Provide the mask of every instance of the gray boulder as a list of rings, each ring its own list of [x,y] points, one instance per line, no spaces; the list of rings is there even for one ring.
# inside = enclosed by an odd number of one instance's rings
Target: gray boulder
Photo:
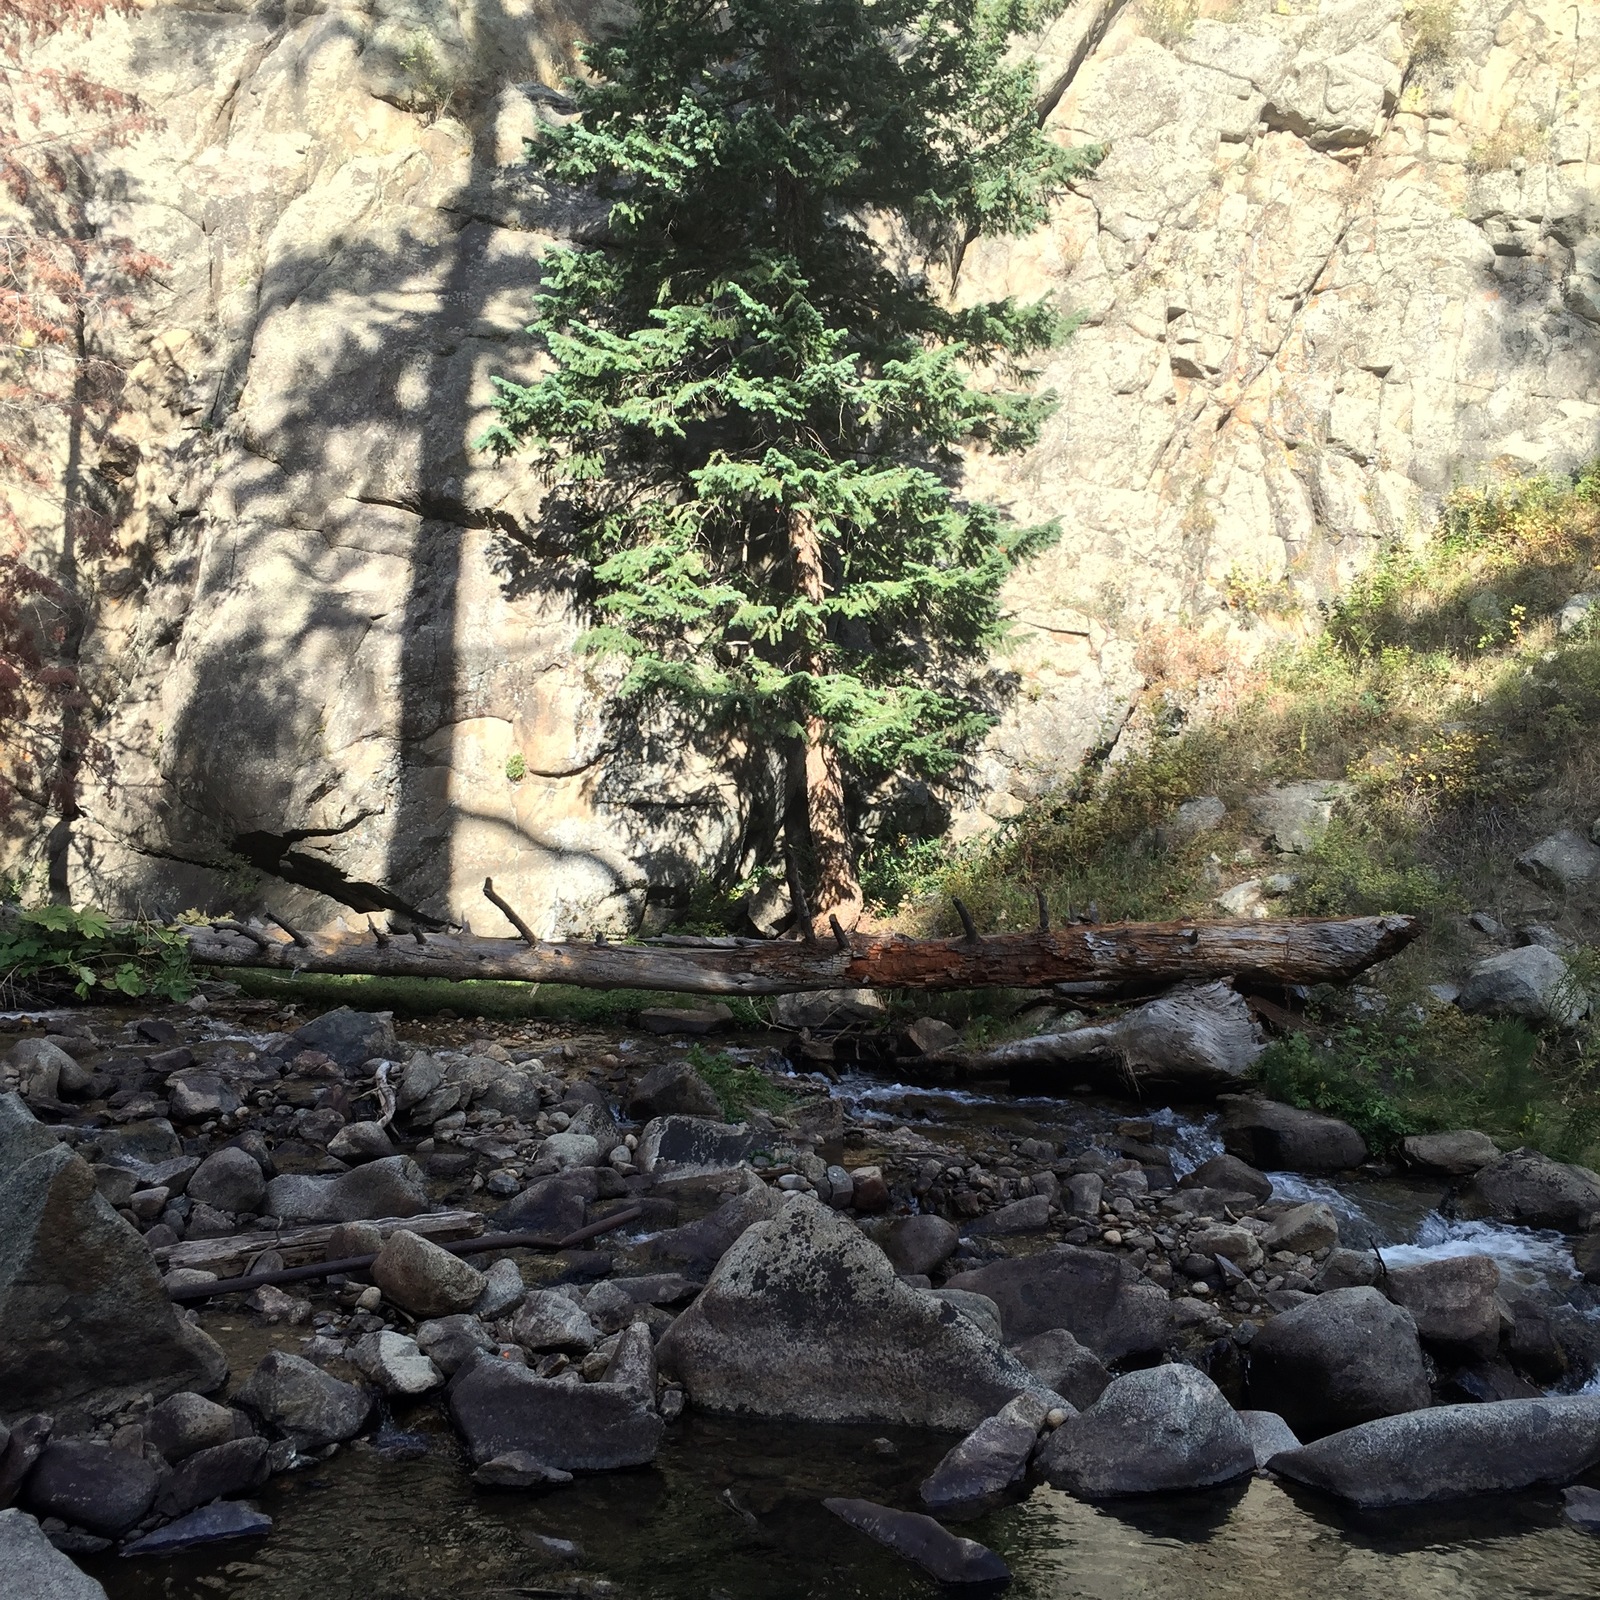
[[[1337,804],[1352,792],[1352,785],[1344,781],[1306,780],[1277,785],[1245,802],[1252,819],[1263,832],[1269,847],[1284,853],[1303,853],[1314,848],[1330,826]]]
[[[268,1425],[282,1433],[300,1451],[311,1451],[354,1437],[367,1422],[372,1406],[371,1397],[359,1387],[340,1381],[301,1357],[276,1350],[266,1354],[238,1394],[238,1401]]]
[[[1308,1202],[1291,1208],[1277,1217],[1260,1240],[1261,1249],[1268,1253],[1283,1249],[1304,1255],[1332,1247],[1338,1243],[1338,1218],[1329,1206],[1315,1202]]]
[[[350,1355],[354,1364],[387,1394],[414,1395],[425,1393],[444,1383],[444,1374],[421,1349],[413,1337],[385,1329],[366,1334],[355,1346]]]
[[[487,1279],[466,1261],[408,1229],[398,1229],[385,1242],[370,1270],[371,1278],[389,1300],[417,1317],[432,1318],[470,1311],[484,1291]]]
[[[1045,1415],[1043,1401],[1030,1397],[1017,1397],[993,1417],[987,1418],[947,1453],[918,1489],[921,1500],[934,1513],[974,1510],[999,1498],[1023,1479]]]
[[[1489,956],[1474,966],[1462,985],[1456,1001],[1460,1009],[1471,1013],[1520,1018],[1536,1026],[1551,1024],[1566,1027],[1574,1026],[1589,1010],[1589,1000],[1571,980],[1568,967],[1560,955],[1540,945],[1532,944]]]
[[[16,1095],[0,1095],[0,1351],[4,1351],[5,1381],[0,1393],[0,1416],[63,1406],[92,1397],[216,1389],[226,1378],[227,1361],[214,1341],[176,1314],[150,1252],[138,1233],[104,1200],[90,1166],[34,1119]]]
[[[100,1160],[108,1164],[138,1168],[159,1166],[184,1159],[182,1145],[170,1121],[164,1118],[150,1118],[103,1130],[96,1137]]]
[[[755,1149],[756,1137],[747,1123],[727,1124],[714,1119],[677,1115],[653,1118],[641,1132],[635,1159],[641,1171],[651,1173],[670,1170],[676,1173],[709,1172],[738,1166]]]
[[[168,1462],[176,1463],[195,1453],[227,1442],[235,1436],[236,1412],[194,1392],[180,1392],[165,1399],[151,1411],[144,1424],[146,1438]]]
[[[1065,1329],[1104,1362],[1155,1354],[1164,1349],[1171,1330],[1170,1304],[1166,1292],[1148,1283],[1122,1259],[1099,1251],[1062,1246],[1023,1257],[999,1261],[950,1278],[946,1287],[985,1294],[999,1306],[1006,1340],[1016,1342],[1053,1329]]]
[[[583,1354],[594,1348],[602,1336],[582,1306],[569,1296],[557,1290],[533,1290],[526,1295],[512,1325],[513,1339],[525,1349],[533,1352],[562,1351],[572,1354]]]
[[[1278,1412],[1300,1437],[1315,1437],[1377,1418],[1422,1409],[1431,1403],[1431,1394],[1414,1318],[1370,1287],[1328,1291],[1271,1319],[1252,1342],[1248,1390],[1251,1407]]]
[[[106,1592],[100,1583],[81,1571],[67,1556],[56,1550],[33,1517],[17,1509],[0,1510],[0,1573],[4,1574],[7,1592],[15,1600],[106,1600]]]
[[[1086,1500],[1208,1487],[1231,1482],[1254,1471],[1257,1459],[1248,1431],[1211,1379],[1190,1366],[1174,1364],[1145,1369],[1115,1379],[1092,1407],[1067,1420],[1049,1436],[1040,1453],[1040,1467],[1050,1482]]]
[[[290,1037],[290,1043],[296,1050],[315,1050],[329,1057],[345,1069],[353,1069],[374,1058],[394,1059],[399,1053],[390,1012],[371,1013],[340,1007],[300,1027]]]
[[[262,1486],[268,1477],[271,1446],[264,1438],[246,1436],[195,1453],[162,1479],[153,1508],[161,1517],[178,1518],[211,1501],[249,1494]]]
[[[335,1158],[352,1165],[389,1158],[396,1153],[385,1127],[375,1121],[364,1121],[349,1124],[339,1130],[328,1142],[328,1153]]]
[[[889,1508],[864,1499],[835,1497],[823,1500],[823,1507],[862,1533],[923,1568],[940,1583],[955,1586],[975,1585],[992,1588],[1009,1582],[1011,1573],[999,1556],[982,1545],[949,1532],[930,1517]]]
[[[218,1151],[204,1159],[188,1180],[187,1192],[192,1200],[232,1213],[254,1213],[259,1209],[266,1192],[266,1181],[261,1168],[255,1159],[242,1149],[230,1147]]]
[[[123,1546],[121,1554],[125,1556],[168,1556],[206,1546],[243,1539],[264,1537],[272,1531],[272,1519],[255,1508],[234,1500],[217,1500]]]
[[[1600,1461],[1600,1396],[1570,1396],[1446,1406],[1373,1420],[1273,1458],[1273,1471],[1365,1509],[1433,1503],[1570,1481]]]
[[[420,1351],[429,1357],[445,1375],[452,1375],[480,1352],[493,1352],[496,1344],[476,1315],[457,1314],[424,1322],[418,1326],[415,1337]]]
[[[1586,1168],[1559,1163],[1530,1148],[1510,1152],[1478,1169],[1456,1204],[1457,1214],[1469,1218],[1493,1218],[1532,1227],[1584,1232],[1600,1220],[1600,1176]]]
[[[1516,869],[1550,892],[1564,893],[1592,882],[1600,873],[1600,849],[1581,833],[1567,828],[1544,838],[1515,860]]]
[[[953,1254],[959,1242],[959,1234],[952,1224],[933,1213],[919,1213],[896,1220],[887,1227],[882,1247],[898,1271],[906,1274],[931,1274]]]
[[[664,1433],[663,1421],[627,1386],[609,1383],[574,1383],[540,1379],[523,1366],[482,1356],[455,1379],[449,1392],[449,1411],[477,1465],[513,1452],[524,1452],[543,1465],[569,1472],[600,1471],[645,1464],[654,1458]]]
[[[1003,1343],[1004,1331],[998,1306],[987,1296],[967,1290],[946,1287],[925,1291],[942,1304],[958,1312],[970,1322],[987,1338],[998,1344]]]
[[[1012,1346],[1012,1353],[1049,1389],[1062,1396],[1079,1411],[1093,1404],[1111,1381],[1111,1375],[1092,1350],[1082,1345],[1066,1329],[1050,1329]]]
[[[269,1181],[262,1208],[264,1214],[288,1221],[311,1223],[343,1222],[414,1216],[428,1209],[429,1203],[424,1176],[420,1168],[408,1156],[397,1156],[373,1162],[331,1178],[286,1173]]]
[[[93,1440],[54,1440],[44,1446],[23,1488],[23,1508],[41,1518],[53,1516],[105,1538],[117,1538],[145,1516],[155,1499],[159,1481],[157,1473],[140,1455]]]
[[[1202,1188],[1225,1193],[1244,1194],[1260,1201],[1270,1200],[1274,1187],[1265,1174],[1236,1156],[1225,1153],[1208,1160],[1180,1179],[1178,1185],[1179,1189]]]
[[[1138,1082],[1175,1084],[1193,1090],[1213,1091],[1240,1087],[1265,1046],[1245,1001],[1225,982],[1176,989],[1132,1010],[1112,1023],[1021,1039],[998,1047],[979,1058],[984,1066],[1004,1070],[1035,1064],[1103,1063]]]
[[[643,1322],[635,1322],[623,1328],[601,1379],[606,1384],[618,1387],[634,1395],[642,1405],[651,1406],[655,1405],[658,1370],[650,1328]]]
[[[705,1291],[666,1331],[656,1351],[663,1370],[680,1378],[695,1404],[712,1410],[820,1421],[872,1421],[938,1428],[971,1428],[1018,1393],[1044,1393],[1032,1374],[953,1308],[899,1281],[888,1258],[847,1220],[807,1196],[789,1201],[775,1219],[749,1227],[720,1261]]]
[[[679,1115],[720,1122],[723,1114],[721,1104],[715,1093],[688,1061],[680,1060],[655,1066],[636,1085],[627,1102],[627,1115],[634,1121],[647,1122],[656,1117]]]
[[[1563,1490],[1564,1506],[1564,1520],[1574,1527],[1591,1534],[1600,1533],[1600,1491],[1586,1486],[1573,1486]]]
[[[1301,1442],[1283,1418],[1276,1413],[1260,1410],[1241,1410],[1238,1415],[1245,1428],[1254,1451],[1258,1471],[1266,1468],[1275,1456],[1284,1451],[1298,1449]]]
[[[1409,1136],[1402,1141],[1402,1151],[1408,1164],[1424,1171],[1451,1177],[1469,1176],[1500,1157],[1499,1147],[1486,1135],[1473,1129]]]
[[[77,1063],[64,1050],[45,1039],[23,1039],[12,1046],[0,1063],[0,1067],[15,1075],[15,1085],[18,1093],[28,1099],[56,1100],[59,1096],[61,1081],[64,1074],[70,1079],[77,1073]]]
[[[1221,1132],[1226,1151],[1258,1169],[1309,1172],[1334,1172],[1356,1167],[1367,1159],[1368,1151],[1358,1131],[1339,1119],[1254,1097],[1228,1096],[1219,1100],[1224,1109]]]
[[[679,1266],[690,1272],[709,1272],[751,1225],[775,1217],[784,1204],[780,1192],[755,1179],[752,1186],[724,1201],[708,1215],[654,1236],[645,1244],[645,1252],[652,1261]]]
[[[591,1166],[545,1177],[532,1183],[496,1214],[495,1224],[504,1231],[530,1232],[551,1243],[557,1242],[584,1226],[587,1204],[600,1196],[600,1174]]]
[[[1390,1269],[1383,1285],[1390,1299],[1412,1315],[1422,1340],[1458,1360],[1472,1362],[1492,1358],[1500,1342],[1501,1307],[1499,1301],[1500,1271],[1497,1263],[1488,1256],[1467,1256],[1438,1259]]]

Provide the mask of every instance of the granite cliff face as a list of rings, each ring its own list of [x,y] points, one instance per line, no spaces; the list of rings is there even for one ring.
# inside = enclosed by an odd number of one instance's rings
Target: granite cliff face
[[[317,923],[347,908],[470,921],[477,931],[509,932],[479,892],[486,872],[541,932],[635,927],[710,871],[744,871],[770,858],[777,793],[765,754],[701,748],[671,727],[639,727],[608,709],[608,669],[577,657],[570,576],[539,552],[536,485],[475,452],[493,376],[532,370],[522,326],[541,251],[596,219],[543,193],[514,165],[584,32],[605,22],[602,8],[484,0],[213,6],[157,3],[97,31],[88,52],[97,75],[138,87],[165,118],[162,130],[102,159],[103,219],[167,259],[165,287],[121,336],[133,403],[112,452],[130,504],[130,565],[110,580],[88,649],[117,776],[88,794],[70,860],[74,897],[119,906],[270,905]],[[1083,0],[1039,42],[1048,125],[1067,142],[1109,142],[1107,161],[1031,240],[969,249],[955,292],[1056,292],[1086,323],[1041,375],[1063,405],[1029,457],[972,463],[973,484],[1029,517],[1060,515],[1067,535],[1012,586],[1020,635],[998,667],[1004,713],[953,805],[958,829],[987,827],[1120,736],[1175,629],[1248,653],[1275,631],[1253,598],[1326,596],[1385,540],[1416,534],[1448,488],[1505,471],[1567,470],[1600,452],[1600,34],[1590,8],[1533,0],[1469,0],[1404,14],[1400,0],[1183,7],[1183,0]]]

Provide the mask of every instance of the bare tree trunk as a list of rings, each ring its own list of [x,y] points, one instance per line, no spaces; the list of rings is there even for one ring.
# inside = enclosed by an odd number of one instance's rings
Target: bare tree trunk
[[[803,750],[805,798],[813,873],[812,936],[822,938],[830,937],[830,916],[850,931],[858,922],[865,902],[854,869],[845,806],[841,763],[824,719],[814,715],[806,718]],[[825,594],[821,550],[814,516],[808,507],[793,507],[788,515],[788,532],[797,593],[819,606]],[[823,666],[818,650],[808,644],[802,659],[805,670],[818,674]]]

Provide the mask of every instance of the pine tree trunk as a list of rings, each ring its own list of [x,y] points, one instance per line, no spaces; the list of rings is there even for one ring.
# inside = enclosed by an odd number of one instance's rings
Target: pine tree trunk
[[[815,937],[830,937],[830,915],[847,930],[855,928],[863,908],[863,896],[854,871],[845,808],[841,764],[824,719],[813,715],[806,719],[804,742],[804,790],[813,868],[812,930]],[[818,605],[824,598],[823,567],[815,520],[809,508],[793,507],[788,514],[788,532],[797,593]],[[802,656],[803,669],[815,673],[822,669],[819,654],[808,645]]]

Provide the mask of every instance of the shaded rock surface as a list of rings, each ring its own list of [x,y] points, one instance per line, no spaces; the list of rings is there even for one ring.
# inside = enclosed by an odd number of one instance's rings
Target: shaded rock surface
[[[1111,1380],[1111,1375],[1093,1351],[1081,1344],[1066,1329],[1050,1329],[1012,1346],[1012,1352],[1045,1386],[1063,1397],[1079,1410],[1085,1409],[1097,1400]]]
[[[239,1392],[239,1402],[304,1452],[354,1437],[366,1424],[373,1404],[362,1389],[337,1379],[298,1355],[274,1350],[264,1357]]]
[[[1600,1177],[1588,1169],[1557,1162],[1536,1151],[1514,1150],[1478,1168],[1456,1203],[1457,1213],[1469,1217],[1491,1217],[1531,1227],[1583,1231],[1600,1219]]]
[[[0,1574],[4,1575],[8,1592],[19,1600],[106,1600],[106,1590],[52,1545],[35,1518],[17,1509],[0,1510]]]
[[[1221,1132],[1227,1152],[1259,1169],[1307,1172],[1334,1172],[1358,1166],[1367,1159],[1367,1149],[1359,1133],[1346,1122],[1322,1114],[1251,1097],[1226,1097],[1221,1102],[1225,1108]]]
[[[301,1223],[345,1222],[417,1215],[428,1208],[429,1201],[423,1174],[411,1157],[399,1155],[370,1163],[332,1178],[286,1173],[268,1182],[262,1208],[265,1214]]]
[[[949,1532],[929,1516],[895,1510],[863,1499],[834,1497],[823,1500],[824,1507],[859,1531],[924,1569],[940,1583],[951,1585],[998,1585],[1009,1581],[1010,1573],[1004,1562],[987,1547]]]
[[[74,1440],[53,1440],[43,1448],[25,1484],[24,1508],[40,1517],[55,1517],[105,1537],[118,1537],[143,1518],[155,1499],[159,1480],[156,1472],[141,1456],[97,1442]]]

